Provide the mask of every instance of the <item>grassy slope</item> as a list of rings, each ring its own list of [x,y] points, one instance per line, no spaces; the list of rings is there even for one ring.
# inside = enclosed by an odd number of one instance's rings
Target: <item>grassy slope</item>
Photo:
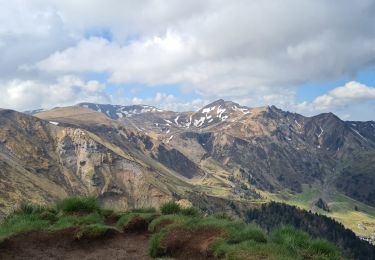
[[[375,208],[355,200],[337,191],[330,191],[326,200],[331,211],[329,212],[324,211],[315,207],[314,203],[320,196],[320,187],[316,185],[309,186],[304,184],[303,188],[303,192],[298,194],[292,194],[285,192],[278,196],[272,195],[269,197],[277,201],[282,201],[306,210],[311,210],[326,215],[335,219],[341,223],[346,227],[352,230],[359,235],[365,235],[369,236],[373,235],[373,231],[375,230]],[[367,230],[358,229],[358,224],[366,225]],[[358,206],[358,211],[354,210],[355,206]]]
[[[77,227],[75,235],[76,239],[89,239],[113,233],[125,232],[130,228],[142,228],[145,223],[154,234],[150,242],[150,253],[152,257],[169,256],[168,252],[172,252],[173,246],[167,242],[170,235],[181,230],[192,236],[188,239],[176,240],[182,243],[190,243],[190,241],[200,237],[208,230],[216,230],[214,235],[209,238],[205,254],[211,254],[228,259],[255,259],[263,256],[269,259],[306,259],[340,259],[340,255],[334,245],[322,240],[312,240],[304,233],[289,227],[284,227],[267,234],[258,227],[219,216],[212,216],[204,217],[194,208],[181,208],[175,203],[164,204],[161,208],[161,213],[157,212],[153,209],[140,209],[129,212],[117,212],[100,208],[96,200],[92,198],[68,198],[49,208],[26,204],[22,205],[19,210],[10,215],[0,226],[0,240],[7,238],[16,234],[36,230],[42,230],[53,231],[73,227]],[[159,226],[168,219],[168,225]],[[183,246],[180,251],[185,254]],[[200,244],[192,246],[200,248]],[[200,254],[199,249],[196,253]]]

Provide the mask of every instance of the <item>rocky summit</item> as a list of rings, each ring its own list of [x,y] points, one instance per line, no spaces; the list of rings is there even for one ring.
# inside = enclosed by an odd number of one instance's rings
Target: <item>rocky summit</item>
[[[218,100],[194,112],[179,112],[167,111],[145,105],[135,105],[129,106],[82,103],[75,106],[33,111],[22,113],[10,110],[0,110],[0,218],[14,210],[14,206],[25,200],[40,204],[48,204],[69,196],[96,196],[103,205],[123,209],[157,206],[172,199],[187,199],[197,206],[212,211],[219,207],[233,209],[230,204],[247,205],[272,200],[280,201],[331,216],[361,235],[369,235],[375,223],[375,122],[360,122],[344,121],[331,113],[307,117],[281,110],[274,106],[249,108],[230,101]],[[367,226],[366,230],[356,228],[359,224]]]

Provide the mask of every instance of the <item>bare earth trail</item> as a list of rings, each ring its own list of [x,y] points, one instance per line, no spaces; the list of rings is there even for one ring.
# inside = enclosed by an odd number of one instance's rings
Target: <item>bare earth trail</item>
[[[149,248],[149,239],[150,235],[147,233],[138,233],[116,234],[109,237],[105,237],[92,240],[87,240],[79,241],[73,238],[74,229],[67,229],[62,231],[54,232],[36,231],[28,233],[17,235],[11,238],[0,245],[0,259],[25,259],[78,259],[82,260],[87,259],[113,259],[142,260],[151,259],[148,254]]]

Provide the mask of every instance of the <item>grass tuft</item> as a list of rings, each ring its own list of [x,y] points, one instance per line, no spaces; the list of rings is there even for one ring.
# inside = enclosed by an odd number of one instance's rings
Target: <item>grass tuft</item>
[[[163,215],[176,214],[178,214],[181,210],[180,206],[177,203],[173,202],[168,202],[166,203],[165,203],[160,206],[160,210]]]
[[[178,212],[182,215],[195,217],[199,215],[199,210],[193,207],[188,207],[190,208],[184,208],[180,209],[180,212]]]
[[[75,237],[78,239],[88,239],[97,238],[112,234],[119,231],[115,228],[111,226],[106,225],[96,223],[98,224],[92,224],[84,226],[76,233]]]
[[[181,209],[179,205],[173,202],[164,203],[160,208],[162,215],[158,214],[154,208],[137,209],[122,213],[107,209],[101,209],[94,198],[69,198],[60,202],[54,207],[50,208],[23,203],[18,210],[8,216],[0,226],[0,241],[15,234],[36,230],[44,230],[51,231],[75,227],[80,229],[74,236],[78,239],[93,239],[118,232],[143,231],[148,228],[153,234],[150,241],[149,253],[151,257],[164,257],[169,251],[168,245],[161,245],[161,241],[165,238],[173,231],[183,230],[192,236],[189,241],[202,232],[209,231],[213,237],[206,241],[209,245],[205,254],[212,254],[218,258],[235,259],[343,259],[334,245],[324,240],[313,240],[305,233],[289,226],[280,227],[268,234],[258,227],[239,220],[234,220],[225,214],[213,215],[205,217],[195,208],[189,208]],[[106,224],[111,223],[117,220],[116,224],[110,225]],[[182,244],[180,250],[184,250],[184,245]],[[181,243],[186,243],[182,238]]]
[[[72,197],[63,200],[58,203],[57,204],[57,209],[65,213],[92,213],[98,211],[100,208],[99,204],[95,198],[91,197],[82,197],[84,198],[76,197]]]

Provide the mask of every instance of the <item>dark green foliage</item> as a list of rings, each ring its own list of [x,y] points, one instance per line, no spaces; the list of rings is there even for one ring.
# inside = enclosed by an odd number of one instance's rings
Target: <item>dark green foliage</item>
[[[92,224],[84,226],[76,233],[75,237],[78,239],[85,239],[96,238],[115,233],[115,232],[119,232],[118,230],[111,226],[95,223],[97,224]]]
[[[169,202],[165,203],[160,206],[160,210],[163,215],[173,214],[177,214],[179,213],[181,209],[179,205],[177,203],[173,202]]]
[[[119,219],[116,224],[117,227],[121,229],[123,229],[130,221],[135,215],[134,214],[126,213],[128,214],[123,214]]]
[[[233,232],[227,241],[229,245],[230,244],[237,244],[244,241],[251,240],[252,240],[258,243],[266,243],[267,239],[263,231],[256,227],[252,226],[247,226],[242,229],[236,230],[236,232]]]
[[[199,214],[199,210],[193,207],[188,207],[190,208],[184,208],[180,209],[180,214],[187,216],[198,216]]]
[[[320,197],[319,200],[315,203],[315,207],[316,206],[321,209],[325,211],[329,212],[330,210],[327,203],[322,199]]]
[[[159,257],[168,256],[169,249],[167,244],[162,244],[163,239],[168,237],[171,231],[182,230],[182,234],[190,234],[191,238],[186,242],[193,240],[200,236],[200,232],[212,232],[216,231],[216,235],[212,238],[211,246],[207,249],[207,254],[211,253],[218,258],[233,259],[311,259],[340,259],[340,256],[335,247],[326,241],[318,240],[313,240],[305,233],[297,230],[291,227],[286,227],[275,230],[272,234],[268,236],[259,228],[253,225],[247,224],[241,221],[236,221],[224,219],[219,219],[212,216],[206,217],[194,217],[179,215],[174,215],[162,216],[154,220],[149,226],[149,230],[154,231],[154,228],[167,220],[171,220],[172,223],[166,226],[153,235],[150,242],[150,255],[153,257]],[[180,244],[181,250],[184,250],[184,244]],[[183,237],[179,243],[185,243]]]
[[[115,214],[116,214],[114,210],[110,209],[100,209],[100,214],[104,217],[109,217],[114,215]]]
[[[158,216],[154,213],[141,213],[127,212],[129,213],[122,214],[120,218],[118,220],[116,224],[117,227],[121,229],[126,229],[128,225],[134,218],[138,218],[144,220],[146,223],[150,223],[152,220]]]
[[[19,209],[15,212],[28,215],[35,214],[43,212],[46,208],[46,207],[40,205],[36,205],[25,202],[22,202],[19,207]]]
[[[299,217],[304,216],[304,212],[300,211],[294,215],[287,215],[289,208],[280,207],[276,213],[264,206],[260,209],[249,210],[247,214],[247,220],[259,221],[271,233],[267,234],[260,227],[237,220],[233,220],[225,214],[214,216],[203,217],[196,208],[181,209],[178,204],[171,202],[162,205],[160,209],[163,215],[156,214],[154,209],[143,209],[122,213],[101,209],[97,203],[90,198],[71,198],[63,201],[54,207],[50,208],[25,204],[21,206],[19,210],[10,215],[0,226],[0,240],[17,233],[35,230],[56,230],[74,227],[79,230],[75,235],[77,239],[91,239],[108,235],[132,228],[136,231],[147,229],[154,233],[150,241],[150,256],[155,257],[165,256],[168,251],[161,242],[170,232],[176,229],[190,234],[193,238],[206,231],[212,234],[210,247],[206,249],[217,257],[229,259],[256,259],[260,258],[269,259],[340,259],[340,255],[334,245],[324,240],[313,240],[305,233],[290,226],[277,228],[286,218],[290,221],[296,221],[300,226],[305,227],[302,220],[297,221]],[[103,223],[116,215],[117,224],[112,226]],[[317,229],[316,223],[313,218],[310,218],[312,228]],[[361,259],[368,259],[368,250]],[[327,232],[336,230],[327,228]]]
[[[165,234],[166,232],[164,231],[162,231],[152,236],[150,242],[150,246],[149,253],[151,257],[155,258],[164,256],[166,252],[165,248],[161,247],[161,243],[160,243],[162,238]]]
[[[316,254],[325,255],[331,256],[337,254],[337,250],[335,246],[327,241],[325,240],[317,239],[311,243],[309,250]]]
[[[54,222],[58,220],[57,212],[53,209],[48,209],[44,211],[39,214],[40,218],[40,219],[47,220],[51,222]]]
[[[245,221],[255,223],[268,231],[270,231],[282,225],[289,225],[306,232],[314,238],[318,238],[325,239],[339,246],[348,258],[361,259],[375,259],[375,247],[366,242],[359,239],[351,230],[347,229],[341,224],[330,218],[322,215],[316,214],[299,209],[295,207],[280,203],[273,202],[262,205],[260,208],[253,208],[248,210],[246,214]]]
[[[40,219],[39,215],[33,214],[28,214],[16,213],[18,214],[13,214],[11,215],[1,224],[0,229],[0,238],[2,237],[6,237],[14,234],[21,233],[34,230],[39,230],[43,229],[51,223],[47,220]]]
[[[73,197],[62,200],[58,203],[57,204],[57,208],[59,211],[63,211],[65,213],[91,213],[99,210],[100,208],[99,204],[95,198],[91,197],[82,197],[84,198],[78,197]]]
[[[305,233],[294,228],[289,226],[281,228],[280,228],[271,233],[271,241],[275,243],[283,246],[292,252],[297,252],[298,249],[303,248],[307,248],[309,244],[309,236]]]

